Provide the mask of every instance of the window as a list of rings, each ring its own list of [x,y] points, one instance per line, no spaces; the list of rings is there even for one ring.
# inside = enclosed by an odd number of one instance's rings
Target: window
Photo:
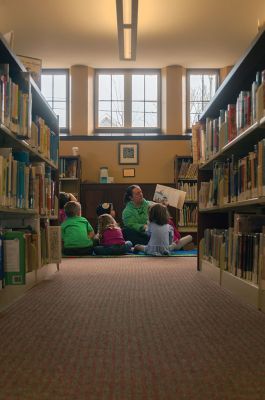
[[[156,133],[160,131],[160,71],[156,70],[97,70],[96,75],[95,128],[95,132],[99,133],[108,132],[122,132],[126,133],[135,132],[151,132]]]
[[[187,127],[191,128],[193,124],[197,122],[201,114],[204,110],[207,105],[214,95],[218,86],[219,74],[219,70],[188,70],[187,73]]]
[[[69,70],[53,69],[42,69],[41,85],[41,89],[42,93],[54,111],[59,117],[59,125],[61,133],[68,133],[69,129]]]

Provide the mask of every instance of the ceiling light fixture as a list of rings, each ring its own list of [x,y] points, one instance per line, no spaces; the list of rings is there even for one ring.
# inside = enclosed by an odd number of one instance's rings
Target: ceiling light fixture
[[[136,60],[136,54],[137,32],[138,6],[138,0],[116,0],[117,24],[118,32],[119,52],[119,56],[121,60],[131,61],[132,60]]]

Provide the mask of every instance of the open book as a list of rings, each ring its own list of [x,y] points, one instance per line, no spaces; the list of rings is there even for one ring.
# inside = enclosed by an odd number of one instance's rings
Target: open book
[[[185,200],[186,192],[180,190],[165,186],[157,184],[156,187],[153,199],[154,202],[159,203],[167,204],[173,207],[180,209],[182,209]]]

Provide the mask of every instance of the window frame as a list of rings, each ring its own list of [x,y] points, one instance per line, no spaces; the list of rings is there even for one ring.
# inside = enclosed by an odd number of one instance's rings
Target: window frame
[[[147,69],[143,68],[135,69],[109,68],[105,69],[95,69],[94,84],[94,131],[95,135],[100,134],[108,133],[113,134],[127,134],[138,133],[142,134],[147,133],[152,133],[161,134],[161,111],[162,107],[161,94],[161,69]],[[109,127],[100,127],[97,125],[98,117],[98,101],[99,103],[98,95],[99,95],[98,91],[99,85],[98,78],[100,74],[107,74],[111,75],[117,74],[117,75],[121,74],[125,76],[124,83],[124,127],[119,128]],[[158,125],[156,128],[152,127],[132,127],[126,126],[126,120],[131,122],[132,110],[132,75],[157,75],[157,117],[157,121]],[[126,119],[125,115],[130,116]]]
[[[191,69],[187,69],[186,72],[186,123],[187,131],[191,131],[192,126],[190,126],[190,79],[190,75],[209,75],[213,74],[216,75],[216,87],[215,94],[220,84],[220,70],[216,68],[193,68]],[[209,102],[212,100],[211,98]]]
[[[66,127],[61,128],[60,126],[59,130],[60,134],[69,134],[70,124],[70,81],[69,77],[70,77],[69,69],[65,69],[59,68],[61,69],[49,68],[43,68],[41,74],[42,75],[65,75],[66,77]]]

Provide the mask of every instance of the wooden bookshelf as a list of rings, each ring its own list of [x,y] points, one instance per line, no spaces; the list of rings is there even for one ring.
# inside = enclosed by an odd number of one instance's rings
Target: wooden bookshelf
[[[72,193],[76,197],[79,202],[80,200],[80,196],[81,174],[81,160],[80,156],[72,156],[60,156],[59,161],[59,172],[60,190],[61,192]]]
[[[263,54],[265,46],[265,37],[264,30],[261,30],[257,36],[253,40],[249,47],[238,61],[224,80],[209,103],[201,116],[201,120],[205,120],[209,116],[214,118],[218,117],[220,110],[226,108],[227,104],[231,104],[235,102],[240,91],[250,87],[255,78],[256,72],[264,70],[264,59]]]
[[[258,268],[259,278],[257,284],[247,279],[249,271],[249,266],[245,261],[240,265],[242,276],[226,266],[227,260],[218,268],[212,260],[205,259],[206,250],[204,235],[205,229],[220,229],[219,236],[234,226],[234,213],[248,213],[265,214],[265,198],[264,193],[255,195],[256,186],[250,191],[248,186],[244,191],[240,200],[224,203],[220,187],[214,186],[218,193],[217,200],[211,202],[217,205],[210,207],[199,207],[198,222],[198,236],[199,246],[198,269],[201,273],[231,292],[240,299],[249,303],[261,310],[265,311],[265,304],[264,251],[265,237],[260,233],[254,233],[260,235],[258,259]],[[265,43],[265,30],[259,33],[245,53],[231,71],[217,91],[214,97],[201,116],[200,123],[204,124],[207,118],[217,119],[221,109],[226,110],[228,104],[236,104],[238,96],[241,91],[250,91],[257,72],[265,70],[265,60],[263,56]],[[265,138],[265,104],[264,109],[251,124],[243,129],[237,131],[237,135],[208,159],[200,165],[198,173],[198,189],[200,190],[202,182],[208,182],[213,176],[214,162],[225,163],[233,157],[236,163],[249,156],[249,152],[253,152],[254,147]],[[225,240],[219,249],[223,251],[226,258],[228,253],[229,236],[224,236]],[[255,104],[258,104],[258,89],[255,96]],[[253,269],[254,260],[250,258],[249,262]],[[241,257],[247,256],[247,253],[242,253]],[[227,179],[232,179],[230,174]],[[255,272],[251,271],[252,277]],[[258,166],[256,171],[258,175]]]
[[[24,66],[8,46],[4,39],[0,34],[0,92],[5,94],[5,101],[0,106],[0,149],[3,173],[8,179],[1,189],[0,198],[0,214],[1,238],[5,252],[9,245],[6,240],[13,241],[12,237],[7,238],[7,232],[23,232],[19,244],[19,273],[24,279],[6,279],[11,271],[5,258],[0,267],[4,267],[4,276],[0,284],[0,308],[5,307],[47,275],[40,271],[43,267],[49,274],[58,270],[61,259],[60,248],[61,250],[60,230],[58,224],[58,204],[59,182],[58,163],[59,129],[58,119]],[[55,236],[53,236],[53,250],[44,235],[40,236],[42,231],[48,234],[58,232],[58,240],[55,245]],[[41,266],[45,246],[48,250],[46,256],[47,265]],[[13,104],[19,103],[20,107],[8,108],[7,105],[11,100]],[[25,248],[25,256],[21,257],[20,247]],[[7,91],[7,81],[12,90]],[[54,251],[58,249],[56,260],[54,256]]]
[[[184,185],[192,186],[197,184],[197,178],[188,175],[188,169],[185,168],[185,163],[193,166],[193,158],[190,156],[176,156],[174,162],[174,171],[175,183],[177,188],[182,190],[184,190],[180,188]],[[186,233],[192,235],[194,243],[197,244],[197,222],[195,225],[191,223],[193,221],[189,221],[184,225],[180,225],[180,215],[181,211],[179,210],[177,211],[176,222],[177,226],[180,233]],[[197,195],[197,188],[195,193],[193,193],[194,199],[190,198],[186,196],[184,203],[184,208],[186,207],[192,210],[198,206]]]

